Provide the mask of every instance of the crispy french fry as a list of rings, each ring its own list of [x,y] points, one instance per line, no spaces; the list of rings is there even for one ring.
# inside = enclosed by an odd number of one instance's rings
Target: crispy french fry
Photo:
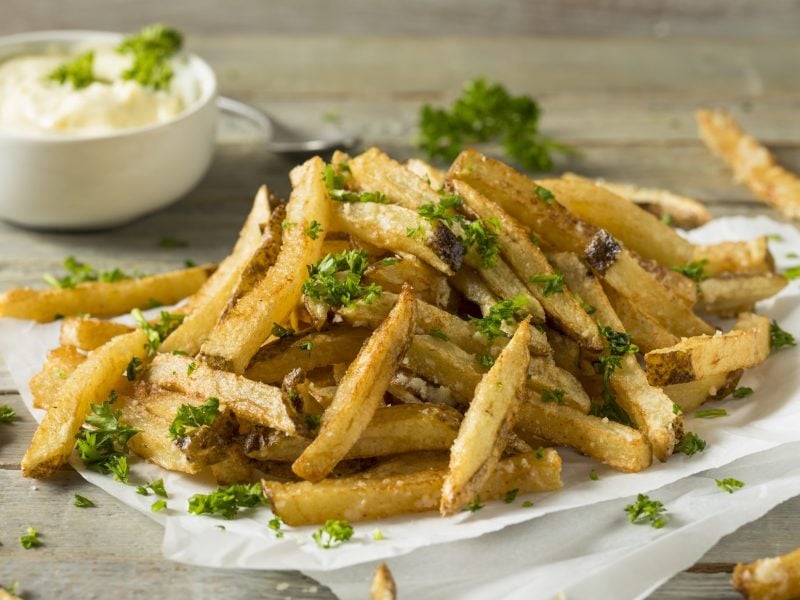
[[[564,404],[586,414],[591,406],[591,400],[584,389],[575,377],[568,371],[558,367],[551,357],[541,357],[531,356],[528,372],[528,384],[529,388],[539,393],[550,391],[560,390],[564,392],[563,397]]]
[[[399,296],[396,304],[384,321],[366,342],[341,381],[333,401],[323,415],[318,435],[293,464],[292,469],[298,476],[311,481],[318,481],[324,478],[349,451],[364,431],[382,400],[392,378],[410,343],[415,326],[416,303],[413,290],[407,286]]]
[[[722,334],[711,336],[700,336],[682,339],[679,343],[667,348],[650,351],[645,356],[647,377],[651,384],[661,386],[683,383],[758,365],[766,359],[770,351],[770,322],[767,318],[754,315],[750,315],[741,318],[735,330]]]
[[[597,178],[594,183],[630,200],[668,224],[685,229],[690,229],[698,227],[710,221],[712,216],[702,203],[692,198],[661,189],[642,187],[628,183],[610,182]],[[565,173],[562,177],[566,179],[587,180],[572,173]]]
[[[280,201],[263,185],[258,191],[251,209],[240,232],[232,252],[220,265],[216,272],[210,277],[193,298],[193,308],[181,324],[159,347],[160,352],[168,353],[179,350],[194,356],[199,350],[202,342],[214,326],[226,305],[239,277],[260,245],[262,236],[262,227],[266,226],[271,216],[270,203],[277,205]]]
[[[68,318],[63,320],[60,331],[60,343],[63,347],[70,345],[87,352],[101,346],[114,337],[131,331],[132,327],[116,322],[90,318]]]
[[[704,269],[705,273],[712,275],[724,273],[774,273],[775,268],[774,259],[769,250],[767,236],[761,236],[747,241],[729,241],[706,245],[695,245],[693,261],[705,260]]]
[[[372,282],[381,286],[383,290],[399,294],[404,283],[410,284],[414,289],[419,299],[442,308],[446,307],[450,301],[450,288],[445,277],[439,272],[411,254],[405,256],[378,261],[366,270],[364,276],[368,282]]]
[[[639,431],[612,421],[584,414],[567,406],[561,406],[557,404],[544,404],[537,399],[532,398],[521,403],[516,426],[522,435],[530,435],[545,439],[555,444],[569,446],[588,456],[595,458],[617,470],[629,472],[639,472],[649,467],[652,461],[652,454],[650,446],[645,438]]]
[[[699,283],[700,291],[700,297],[697,307],[698,311],[723,317],[732,317],[742,312],[752,311],[756,303],[780,292],[788,283],[785,277],[771,273],[751,274],[726,273],[703,280]]]
[[[773,155],[758,141],[744,132],[729,113],[720,109],[698,110],[696,114],[701,137],[711,151],[725,161],[732,168],[735,180],[743,183],[759,198],[792,219],[800,219],[800,178],[777,163]]]
[[[777,557],[760,559],[748,564],[738,563],[734,569],[732,577],[733,587],[749,600],[793,600],[800,597],[800,547],[793,551]]]
[[[78,366],[61,388],[35,433],[32,441],[21,462],[23,476],[37,478],[49,478],[67,460],[75,444],[75,437],[84,421],[91,404],[101,404],[121,381],[123,372],[132,358],[145,359],[147,354],[145,347],[146,333],[138,329],[130,333],[114,338],[91,353],[85,361]]]
[[[680,340],[677,336],[672,334],[652,317],[638,309],[636,304],[609,285],[603,285],[604,291],[615,312],[619,317],[625,329],[631,336],[635,344],[644,352],[676,344]]]
[[[237,415],[255,423],[272,427],[293,435],[298,433],[298,417],[288,398],[278,388],[248,379],[230,372],[213,369],[200,361],[184,356],[168,354],[159,354],[152,361],[144,374],[143,380],[163,388],[197,396],[201,398],[215,397],[219,399],[221,404],[230,407]]]
[[[663,388],[664,392],[679,406],[684,414],[688,414],[706,402],[723,399],[732,393],[736,387],[743,373],[741,369],[736,371],[709,376],[700,380],[665,386]]]
[[[271,384],[276,384],[282,381],[287,374],[296,368],[300,368],[307,372],[320,367],[353,360],[370,334],[369,330],[364,328],[337,327],[321,332],[315,332],[302,336],[291,336],[263,346],[253,358],[245,373],[246,378]]]
[[[501,256],[496,257],[492,265],[488,266],[483,264],[482,260],[477,256],[473,249],[466,254],[465,263],[477,271],[492,293],[502,299],[508,299],[518,297],[524,298],[526,303],[523,310],[532,316],[535,322],[542,324],[545,320],[545,311],[541,304]]]
[[[509,343],[500,354],[492,367],[479,382],[452,447],[449,467],[443,483],[440,504],[440,513],[444,516],[452,515],[473,500],[496,467],[512,430],[519,396],[524,388],[527,368],[530,358],[528,350],[528,339],[530,335],[530,317],[520,324]]]
[[[33,406],[37,408],[46,409],[54,402],[67,379],[86,359],[86,355],[80,353],[74,345],[62,345],[49,352],[41,371],[31,378],[29,385],[33,398]]]
[[[516,274],[525,284],[547,313],[563,330],[589,349],[598,350],[602,347],[602,341],[595,324],[567,290],[559,289],[552,293],[548,291],[545,284],[533,281],[536,276],[558,277],[541,250],[533,243],[520,225],[498,205],[490,201],[467,183],[455,180],[452,188],[462,197],[469,208],[485,221],[496,219],[500,224],[497,232],[502,252]]]
[[[477,305],[480,309],[482,315],[486,316],[491,308],[498,302],[498,298],[489,288],[475,270],[465,266],[449,279],[450,283],[467,299]]]
[[[549,179],[536,182],[555,194],[557,201],[579,217],[592,224],[608,231],[630,249],[643,257],[654,260],[669,267],[687,263],[692,260],[693,252],[692,244],[659,219],[639,207],[629,200],[591,182],[572,179]]]
[[[308,482],[286,483],[262,480],[264,491],[275,512],[287,525],[296,526],[324,522],[329,519],[344,519],[355,522],[378,519],[399,514],[436,510],[439,505],[442,483],[447,469],[427,469],[393,476],[373,477],[355,476],[337,479],[326,479],[317,483]],[[511,489],[518,489],[520,494],[560,490],[561,460],[556,451],[544,448],[539,459],[536,453],[519,454],[502,460],[479,492],[482,502],[502,497]]]
[[[456,398],[461,402],[466,404],[472,400],[475,388],[481,379],[481,374],[474,356],[464,351],[451,342],[428,335],[414,335],[403,363],[404,366],[413,372],[435,383],[449,388]]]
[[[125,279],[113,282],[96,281],[79,284],[72,288],[55,288],[40,290],[25,288],[12,289],[0,295],[0,317],[27,319],[48,323],[61,316],[75,315],[84,313],[99,317],[109,317],[128,312],[134,308],[147,308],[155,300],[164,305],[173,304],[197,291],[215,269],[216,265],[204,265],[195,267],[138,278]]]
[[[288,204],[286,221],[295,224],[287,228],[283,235],[283,244],[274,265],[251,291],[240,298],[233,307],[229,307],[217,323],[201,347],[200,358],[210,364],[237,373],[243,373],[253,356],[269,334],[274,323],[281,323],[300,299],[302,285],[307,275],[307,265],[315,263],[319,258],[324,236],[316,235],[313,240],[307,232],[312,222],[316,222],[323,231],[327,231],[330,225],[330,201],[322,178],[323,162],[317,157],[303,164],[300,184],[294,188]]]
[[[427,180],[391,158],[380,150],[373,147],[349,161],[350,172],[353,180],[360,191],[378,191],[383,193],[394,203],[416,212],[423,203],[439,202],[439,195]]]
[[[397,587],[391,572],[385,563],[381,563],[376,570],[371,583],[370,590],[370,600],[396,600],[397,596]]]
[[[405,162],[405,166],[419,177],[425,180],[432,189],[436,190],[441,189],[445,186],[446,173],[443,171],[418,158],[410,158]]]

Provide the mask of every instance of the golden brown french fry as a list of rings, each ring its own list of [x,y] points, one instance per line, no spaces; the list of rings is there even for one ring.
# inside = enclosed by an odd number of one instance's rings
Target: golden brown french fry
[[[315,439],[292,465],[292,469],[298,476],[311,481],[318,481],[324,478],[349,451],[368,425],[387,390],[392,377],[409,346],[415,326],[416,303],[413,290],[407,286],[399,296],[396,304],[384,321],[366,342],[340,382],[333,401],[323,414],[319,432]]]
[[[342,231],[380,248],[401,254],[412,254],[446,275],[451,275],[460,268],[464,254],[464,248],[460,240],[446,225],[439,221],[432,223],[414,211],[399,205],[372,203],[344,203],[336,202],[333,206],[333,227],[338,231]]]
[[[711,214],[702,203],[692,198],[674,193],[670,191],[654,188],[642,187],[628,183],[610,182],[597,178],[594,183],[630,200],[668,224],[685,229],[690,229],[698,227],[708,222],[713,218]],[[562,177],[566,179],[587,180],[572,173],[565,173]]]
[[[173,304],[195,292],[205,282],[217,266],[203,265],[139,278],[132,278],[111,282],[96,281],[79,284],[72,288],[55,288],[40,290],[25,288],[12,289],[0,295],[0,317],[5,317],[34,320],[38,322],[49,322],[61,317],[80,314],[88,314],[99,317],[109,317],[128,312],[135,308],[145,308],[152,305],[153,299],[163,305]]]
[[[371,583],[370,590],[370,600],[396,600],[397,596],[397,587],[391,572],[385,563],[381,563],[376,570]]]
[[[50,351],[41,370],[30,379],[29,385],[33,398],[33,406],[37,408],[46,409],[54,402],[67,379],[87,357],[80,353],[74,345],[62,345]]]
[[[767,236],[761,236],[747,241],[729,241],[706,245],[695,245],[693,261],[706,261],[703,266],[705,274],[714,275],[724,273],[774,273],[775,268],[774,259],[769,250]]]
[[[445,186],[446,173],[443,171],[418,158],[410,158],[404,163],[407,168],[419,177],[425,180],[428,185],[435,190],[441,189]]]
[[[500,223],[497,233],[503,254],[516,274],[526,285],[528,289],[539,302],[550,317],[567,333],[576,339],[583,346],[596,351],[602,348],[602,341],[595,324],[563,285],[552,292],[548,290],[547,282],[538,282],[534,279],[539,276],[550,277],[558,277],[540,249],[532,243],[523,228],[507,213],[499,206],[489,200],[468,184],[454,179],[453,188],[463,199],[466,205],[480,218],[485,221],[495,220]]]
[[[591,400],[577,379],[568,371],[557,366],[551,357],[543,357],[531,356],[528,372],[528,387],[541,394],[546,391],[555,392],[559,391],[563,392],[563,403],[585,414],[590,410]]]
[[[303,164],[300,184],[294,188],[287,206],[287,223],[294,223],[283,232],[283,243],[275,263],[254,288],[226,310],[201,347],[200,358],[212,365],[242,374],[255,353],[268,336],[274,324],[283,322],[301,297],[301,287],[307,276],[307,265],[313,264],[319,259],[325,231],[330,227],[330,202],[322,177],[323,161],[316,156]],[[312,238],[308,231],[314,221],[322,230]]]
[[[665,288],[673,294],[688,307],[693,307],[697,300],[698,292],[696,282],[679,272],[650,259],[646,259],[630,251],[631,256],[638,262],[640,266]]]
[[[91,318],[67,318],[62,321],[60,332],[60,345],[65,346],[70,345],[87,352],[101,346],[114,337],[131,331],[132,327],[111,321]]]
[[[381,260],[367,268],[364,274],[366,280],[380,285],[385,292],[400,293],[404,283],[410,284],[414,289],[419,299],[442,308],[447,307],[450,301],[451,290],[446,277],[413,255],[406,255],[402,257],[393,257]]]
[[[255,466],[251,460],[243,454],[241,450],[236,446],[230,446],[226,457],[222,460],[214,464],[210,465],[210,470],[218,486],[226,486],[237,483],[249,483],[258,478],[253,474]]]
[[[655,349],[673,345],[678,342],[679,338],[671,333],[653,318],[639,309],[637,305],[608,285],[603,285],[604,291],[615,312],[619,317],[625,329],[631,336],[634,343],[645,353]]]
[[[631,250],[644,257],[658,262],[669,267],[690,262],[694,253],[692,244],[659,219],[645,211],[629,200],[591,182],[572,179],[547,179],[536,182],[555,194],[557,201],[580,218],[609,232]]]
[[[488,314],[490,309],[498,302],[498,298],[489,288],[476,271],[469,267],[465,266],[456,273],[449,281],[464,297],[478,306],[481,312],[484,317]]]
[[[329,330],[321,332],[313,332],[303,336],[290,336],[263,346],[253,358],[245,373],[246,378],[271,384],[280,383],[288,373],[297,368],[307,372],[319,367],[352,361],[371,332],[365,328],[335,327]]]
[[[472,400],[475,389],[481,379],[481,374],[474,356],[464,351],[452,342],[427,335],[414,335],[404,360],[403,365],[411,371],[435,383],[449,388],[456,398],[461,402],[466,404]]]
[[[473,500],[496,467],[513,427],[519,396],[524,388],[529,360],[528,343],[530,332],[530,316],[521,322],[510,341],[500,354],[492,367],[479,382],[452,446],[449,467],[443,483],[440,504],[440,513],[444,516],[452,515]]]
[[[465,263],[476,270],[491,292],[502,299],[524,298],[525,302],[524,311],[531,315],[535,323],[545,323],[545,311],[540,303],[501,256],[496,257],[491,265],[484,265],[482,259],[471,249],[465,257]]]
[[[714,375],[695,381],[665,386],[662,388],[669,398],[680,407],[684,414],[688,414],[706,402],[723,399],[732,393],[736,387],[743,373],[741,369],[736,371]]]
[[[336,479],[326,479],[317,483],[308,482],[286,483],[262,480],[262,485],[275,513],[288,525],[295,526],[324,522],[329,519],[345,519],[351,522],[378,519],[400,514],[430,511],[438,509],[442,483],[447,469],[426,469],[409,473],[376,477],[355,476]],[[482,502],[503,497],[510,489],[517,489],[519,494],[560,490],[561,460],[556,451],[548,448],[537,452],[516,455],[502,460],[479,493]]]
[[[698,110],[696,116],[701,137],[711,151],[725,161],[732,168],[735,180],[745,184],[757,197],[780,211],[790,219],[800,219],[800,178],[777,163],[773,155],[760,143],[754,138],[746,134],[728,112],[720,109]]]
[[[434,190],[426,179],[416,174],[410,169],[394,160],[378,149],[373,147],[349,161],[350,172],[353,180],[360,191],[376,191],[384,193],[390,201],[415,212],[424,203],[437,203],[440,195]]]
[[[521,434],[534,436],[545,439],[555,444],[569,446],[608,465],[617,470],[629,472],[639,472],[649,467],[652,461],[652,454],[650,446],[644,436],[638,431],[610,420],[584,414],[567,406],[549,403],[545,404],[534,398],[521,402],[516,427]]]
[[[708,278],[699,283],[700,295],[697,307],[698,311],[723,317],[732,317],[742,312],[752,311],[756,303],[777,294],[789,283],[784,276],[769,273],[751,274],[730,273]]]
[[[462,415],[450,406],[423,404],[402,404],[378,408],[364,431],[346,455],[345,459],[369,458],[425,450],[446,450],[450,448],[457,434]],[[306,438],[286,436],[277,432],[257,432],[247,437],[245,444],[246,454],[253,459],[294,462],[312,441]]]
[[[298,433],[298,417],[289,399],[278,388],[248,379],[230,372],[213,369],[200,361],[189,357],[169,354],[159,354],[151,362],[143,376],[143,380],[163,388],[197,396],[201,398],[217,397],[221,404],[229,407],[239,416],[255,423],[272,427],[293,435]]]
[[[231,254],[223,260],[216,272],[208,279],[192,299],[193,308],[181,324],[159,347],[160,352],[168,353],[178,350],[194,356],[199,350],[202,342],[214,326],[226,305],[240,275],[261,244],[262,227],[266,227],[271,217],[270,205],[279,205],[280,200],[271,193],[266,186],[262,186],[257,193],[250,211],[240,232]]]
[[[734,569],[732,577],[733,587],[749,600],[794,600],[800,597],[800,547],[793,551],[777,557],[760,559],[748,564],[738,563]]]
[[[683,383],[758,365],[766,359],[770,351],[770,321],[765,317],[753,315],[741,316],[735,330],[722,334],[711,336],[700,336],[682,339],[679,343],[667,348],[650,351],[645,356],[647,377],[651,384],[661,386]]]
[[[84,421],[91,404],[101,404],[121,381],[123,372],[133,357],[144,360],[147,354],[145,347],[146,333],[138,329],[130,333],[114,338],[90,354],[64,383],[37,429],[32,441],[21,462],[23,476],[37,478],[49,478],[67,460],[75,444],[75,437]]]

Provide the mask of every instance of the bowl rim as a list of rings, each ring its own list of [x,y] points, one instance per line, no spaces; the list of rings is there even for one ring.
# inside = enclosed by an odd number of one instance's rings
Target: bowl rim
[[[197,54],[182,51],[179,55],[187,59],[187,67],[201,86],[201,94],[192,104],[172,118],[166,121],[101,133],[76,133],[49,135],[23,132],[13,132],[0,130],[0,140],[16,140],[46,144],[56,144],[124,138],[168,127],[188,119],[215,101],[218,91],[218,82],[215,73],[209,64]],[[68,29],[66,30],[41,30],[0,36],[0,53],[5,47],[20,44],[48,44],[57,43],[76,44],[82,42],[102,41],[119,42],[126,34],[111,31]],[[205,79],[210,85],[201,85]],[[0,64],[7,59],[0,57]]]

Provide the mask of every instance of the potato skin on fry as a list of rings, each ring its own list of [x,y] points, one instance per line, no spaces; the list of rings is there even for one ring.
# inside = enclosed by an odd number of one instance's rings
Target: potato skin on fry
[[[741,593],[749,600],[796,600],[800,595],[800,547],[791,552],[777,557],[760,559],[748,564],[738,563],[733,571],[732,582],[735,589]]]

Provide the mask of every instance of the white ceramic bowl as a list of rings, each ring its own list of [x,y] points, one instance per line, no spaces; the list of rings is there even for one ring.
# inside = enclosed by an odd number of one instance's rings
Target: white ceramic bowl
[[[197,82],[197,98],[173,119],[162,123],[99,135],[34,135],[0,132],[0,219],[30,228],[55,230],[87,230],[105,228],[123,224],[178,200],[195,186],[207,171],[213,155],[217,115],[217,82],[212,69],[197,56],[187,55],[184,70]],[[22,54],[36,54],[53,47],[68,47],[82,43],[119,43],[120,34],[84,31],[51,31],[0,37],[0,61]]]

